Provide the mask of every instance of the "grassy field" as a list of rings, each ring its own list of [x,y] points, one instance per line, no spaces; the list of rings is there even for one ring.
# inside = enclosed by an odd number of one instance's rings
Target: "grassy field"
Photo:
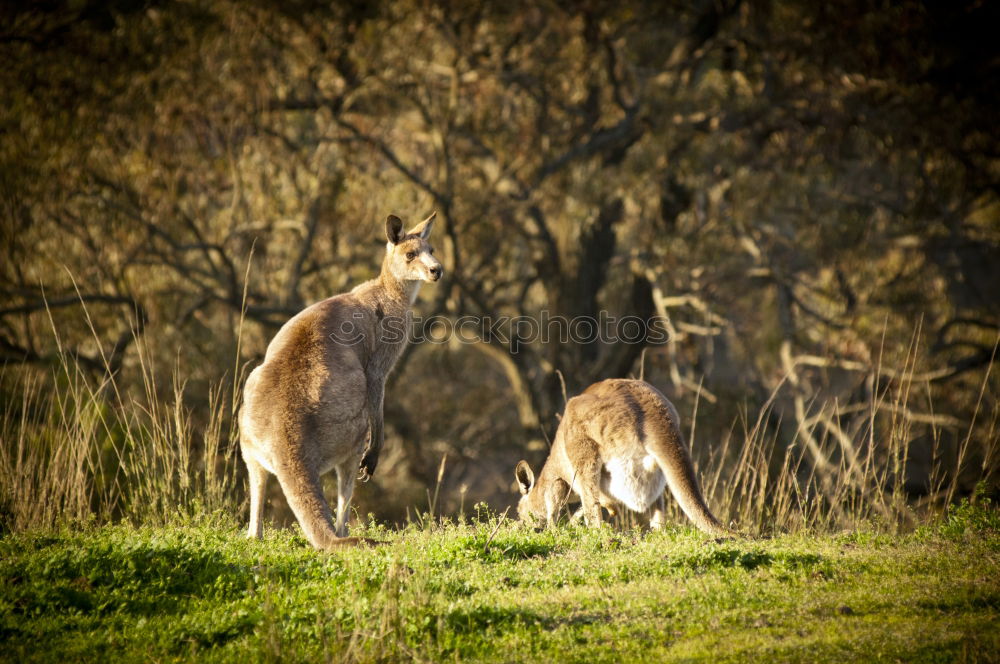
[[[504,661],[678,661],[819,661],[1000,662],[1000,510],[968,504],[951,510],[945,519],[904,536],[879,535],[875,529],[830,535],[798,534],[763,540],[712,540],[692,530],[677,528],[658,533],[587,529],[569,525],[541,533],[489,514],[466,524],[438,524],[393,531],[370,525],[365,533],[388,544],[327,555],[313,551],[295,530],[269,531],[263,542],[247,541],[227,516],[164,527],[92,526],[12,534],[0,538],[0,655],[4,661]]]
[[[12,391],[22,397],[0,405],[0,662],[216,661],[387,662],[399,661],[572,662],[801,661],[1000,662],[1000,509],[993,505],[1000,410],[990,401],[946,456],[942,431],[931,426],[930,451],[938,457],[920,503],[904,493],[910,441],[920,439],[914,424],[910,374],[873,393],[862,429],[843,429],[839,404],[817,405],[789,444],[779,444],[770,401],[702,461],[699,481],[715,513],[753,533],[777,533],[772,539],[714,540],[681,525],[658,533],[609,528],[592,531],[570,524],[540,533],[478,507],[475,518],[459,522],[436,519],[445,456],[425,514],[401,531],[370,524],[351,531],[385,542],[382,546],[324,554],[310,548],[297,529],[269,529],[263,542],[243,537],[246,504],[233,424],[238,401],[221,384],[208,392],[210,419],[198,424],[184,404],[184,381],[174,373],[172,398],[160,399],[151,367],[143,370],[148,392],[139,398],[113,380],[96,384],[64,362],[51,390],[34,377],[13,376]],[[972,503],[953,504],[972,480],[979,483]]]

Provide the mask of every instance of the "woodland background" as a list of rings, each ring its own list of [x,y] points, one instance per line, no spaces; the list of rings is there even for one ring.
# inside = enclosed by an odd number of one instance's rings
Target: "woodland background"
[[[996,126],[1000,101],[999,4],[979,1],[818,3],[783,0],[648,2],[87,2],[7,3],[0,11],[0,252],[0,390],[7,422],[27,421],[71,385],[86,384],[102,413],[128,406],[155,420],[158,404],[180,395],[177,434],[197,448],[215,430],[224,440],[204,464],[234,459],[232,416],[240,383],[282,323],[304,306],[376,275],[384,251],[383,219],[392,212],[414,222],[437,210],[434,243],[447,271],[441,283],[425,286],[415,309],[422,316],[533,316],[664,315],[671,321],[672,342],[663,346],[526,343],[515,354],[503,343],[412,345],[389,381],[386,404],[387,448],[375,479],[358,491],[358,510],[398,522],[417,504],[451,513],[484,499],[499,509],[512,502],[512,466],[521,457],[540,463],[567,394],[602,378],[642,374],[676,402],[702,467],[739,463],[741,444],[750,434],[777,450],[802,449],[798,472],[820,477],[850,468],[857,457],[892,460],[892,487],[917,507],[970,492],[977,480],[996,490],[1000,380],[991,369],[1000,327],[1000,146]],[[99,455],[86,472],[99,475],[122,463],[124,433],[110,428],[89,439]],[[144,472],[184,474],[191,469],[152,467]],[[242,497],[242,479],[226,489]]]

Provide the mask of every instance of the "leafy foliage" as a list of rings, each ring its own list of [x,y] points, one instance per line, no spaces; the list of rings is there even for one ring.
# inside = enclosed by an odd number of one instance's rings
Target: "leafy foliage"
[[[974,502],[967,498],[962,499],[959,503],[950,507],[947,513],[946,518],[940,529],[942,535],[955,538],[990,536],[1000,532],[1000,512],[987,495],[985,489],[985,484],[980,484],[977,488],[976,498]]]

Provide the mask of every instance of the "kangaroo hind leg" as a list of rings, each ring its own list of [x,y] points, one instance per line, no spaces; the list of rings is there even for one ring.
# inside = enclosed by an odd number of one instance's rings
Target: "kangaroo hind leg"
[[[566,445],[566,452],[574,472],[572,487],[579,494],[581,501],[581,508],[585,522],[589,526],[598,526],[602,523],[600,486],[602,466],[596,441],[581,433],[567,434]]]
[[[336,470],[338,491],[337,503],[336,526],[336,533],[338,537],[346,537],[348,533],[347,522],[349,515],[349,507],[353,494],[355,483],[355,471],[357,463],[338,466]]]
[[[278,470],[277,476],[290,506],[310,543],[319,550],[327,550],[346,545],[356,545],[361,542],[356,538],[337,537],[330,508],[323,493],[319,475],[297,454],[287,454]]]
[[[244,453],[244,460],[248,471],[250,506],[250,519],[247,537],[259,539],[263,536],[263,514],[267,480],[270,473],[249,454]]]
[[[661,494],[654,502],[653,510],[650,519],[649,524],[650,530],[659,530],[664,527],[666,518],[665,509],[665,497]]]

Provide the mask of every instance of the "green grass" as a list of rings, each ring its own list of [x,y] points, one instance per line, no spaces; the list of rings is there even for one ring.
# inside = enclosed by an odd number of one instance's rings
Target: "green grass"
[[[715,541],[687,528],[656,533],[593,531],[571,525],[540,533],[493,517],[480,522],[392,532],[372,525],[365,534],[390,542],[385,546],[326,554],[314,552],[295,531],[269,531],[263,542],[247,541],[233,522],[221,517],[170,527],[91,526],[5,535],[0,541],[0,659],[7,661],[504,661],[616,662],[621,661],[898,661],[915,662],[1000,661],[1000,510],[964,504],[935,525],[904,536],[883,535],[874,530],[828,535],[799,534],[766,540]]]

